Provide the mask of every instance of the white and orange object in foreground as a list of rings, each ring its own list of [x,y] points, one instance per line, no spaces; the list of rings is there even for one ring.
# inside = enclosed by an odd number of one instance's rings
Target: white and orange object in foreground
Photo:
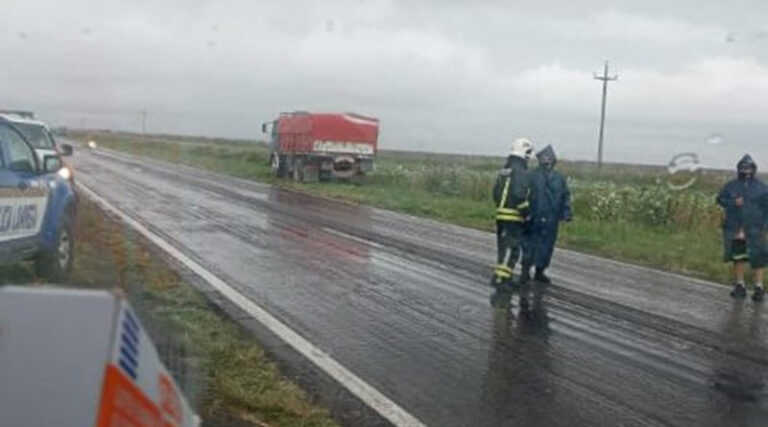
[[[72,290],[53,288],[0,287],[0,426],[134,426],[139,427],[160,426],[165,427],[198,426],[200,421],[159,359],[153,344],[127,301],[119,295],[105,291]]]

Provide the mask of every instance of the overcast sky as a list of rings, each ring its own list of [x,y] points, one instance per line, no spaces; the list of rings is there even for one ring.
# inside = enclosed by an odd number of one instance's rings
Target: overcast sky
[[[600,103],[600,83],[592,77],[606,58],[620,77],[609,89],[606,153],[607,160],[664,163],[677,152],[697,151],[707,165],[730,165],[747,150],[768,161],[768,1],[719,1],[538,1],[512,6],[502,1],[381,1],[377,0],[325,1],[248,1],[160,0],[100,1],[25,0],[5,4],[0,19],[0,80],[1,108],[30,108],[55,124],[140,130],[141,109],[149,110],[148,131],[260,138],[260,123],[288,110],[355,111],[381,118],[381,147],[462,153],[503,154],[514,137],[524,135],[541,145],[552,142],[564,158],[589,159],[595,157]]]

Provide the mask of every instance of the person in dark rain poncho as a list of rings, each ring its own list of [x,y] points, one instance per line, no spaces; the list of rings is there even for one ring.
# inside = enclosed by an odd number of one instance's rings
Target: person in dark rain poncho
[[[534,281],[546,284],[550,283],[550,279],[545,275],[545,271],[549,266],[557,239],[560,221],[572,221],[572,216],[570,200],[570,191],[565,178],[555,170],[557,159],[552,145],[548,145],[537,154],[539,166],[529,174],[532,193],[531,202],[531,217],[527,227],[523,245],[523,252],[521,282],[529,282],[531,266],[535,267]]]
[[[733,273],[735,281],[731,296],[735,298],[744,298],[747,294],[744,278],[745,265],[748,261],[754,272],[755,286],[753,296],[753,301],[762,301],[765,293],[763,284],[764,270],[767,260],[765,237],[765,230],[768,213],[768,187],[756,177],[757,165],[750,155],[745,155],[737,164],[738,177],[726,184],[717,196],[717,202],[724,210],[725,215],[723,223],[724,253],[724,261],[733,263]]]

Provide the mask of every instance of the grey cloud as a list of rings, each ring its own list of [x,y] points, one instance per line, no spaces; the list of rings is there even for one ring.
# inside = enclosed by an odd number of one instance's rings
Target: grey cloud
[[[600,85],[590,77],[608,57],[622,78],[610,88],[607,158],[659,162],[672,152],[705,143],[708,134],[723,132],[724,143],[710,149],[739,151],[768,135],[762,123],[768,104],[757,98],[768,98],[768,40],[759,18],[768,12],[763,1],[734,3],[725,11],[719,2],[548,1],[509,6],[508,2],[420,1],[276,1],[242,2],[140,1],[27,2],[7,7],[0,19],[0,54],[9,59],[0,70],[0,89],[8,106],[36,109],[55,122],[136,129],[140,110],[150,110],[149,130],[244,137],[256,137],[259,124],[280,111],[298,109],[359,111],[382,118],[382,145],[393,148],[419,147],[438,151],[500,153],[514,135],[523,134],[559,144],[564,157],[588,158],[594,154]]]

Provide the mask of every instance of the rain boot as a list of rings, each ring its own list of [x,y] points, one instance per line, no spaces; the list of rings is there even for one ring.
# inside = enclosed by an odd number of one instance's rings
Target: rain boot
[[[551,279],[547,276],[544,273],[544,269],[539,269],[537,268],[535,273],[534,280],[539,283],[544,284],[549,284],[551,283]]]
[[[763,286],[756,286],[753,293],[752,298],[753,302],[759,302],[763,301],[764,297],[765,291]]]
[[[745,285],[740,283],[736,283],[734,287],[730,293],[731,298],[736,298],[740,299],[746,297],[747,295],[747,291]]]

